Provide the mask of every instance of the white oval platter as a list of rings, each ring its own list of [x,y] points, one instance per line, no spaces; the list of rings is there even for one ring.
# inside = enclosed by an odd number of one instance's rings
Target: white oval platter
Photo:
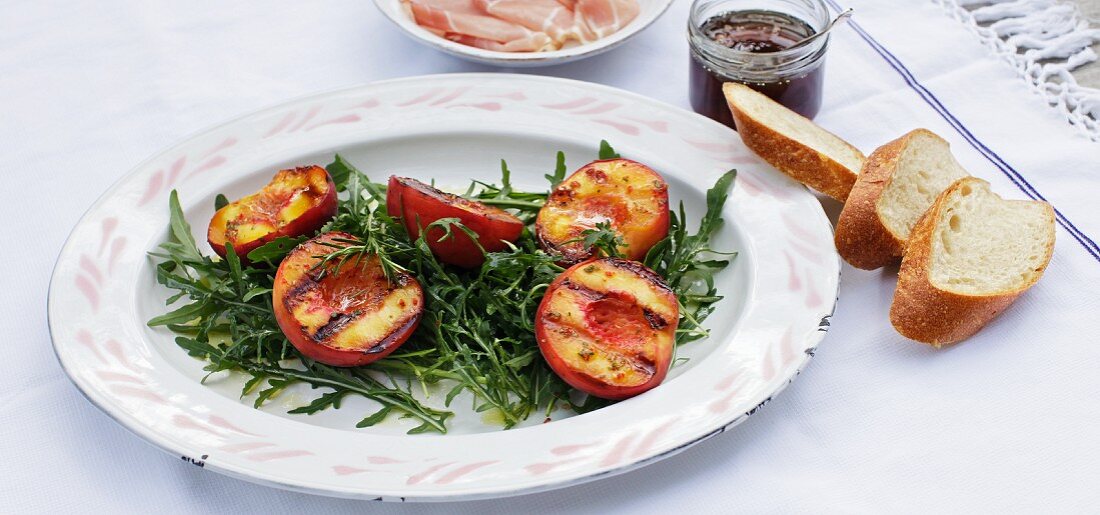
[[[764,405],[796,376],[825,334],[836,299],[840,267],[827,218],[813,194],[751,155],[732,130],[698,115],[622,90],[582,82],[525,75],[453,74],[385,81],[300,99],[240,118],[192,137],[137,166],[97,200],[73,230],[58,259],[49,293],[49,324],[59,363],[89,400],[122,425],[166,451],[211,470],[263,484],[325,495],[384,500],[447,500],[495,497],[551,489],[626,471],[674,453],[732,427]],[[606,138],[621,155],[646,163],[667,177],[672,203],[685,202],[690,225],[699,223],[706,190],[724,170],[739,169],[714,246],[741,253],[716,279],[724,298],[706,324],[712,336],[677,349],[689,361],[674,368],[663,385],[642,395],[584,415],[568,417],[560,413],[505,432],[457,403],[449,434],[405,435],[414,422],[398,420],[359,430],[354,424],[375,407],[370,400],[350,398],[341,409],[310,416],[285,414],[310,399],[308,387],[290,391],[258,411],[239,395],[242,378],[224,374],[201,384],[203,363],[186,355],[167,330],[147,328],[145,321],[163,311],[168,292],[155,283],[148,253],[166,237],[168,192],[177,190],[199,242],[218,192],[235,198],[261,187],[279,168],[310,163],[327,164],[337,150],[377,181],[395,173],[462,187],[470,178],[498,181],[499,159],[507,159],[517,187],[543,188],[557,150],[564,151],[571,170],[594,158],[599,141]],[[443,393],[428,400],[440,406]]]

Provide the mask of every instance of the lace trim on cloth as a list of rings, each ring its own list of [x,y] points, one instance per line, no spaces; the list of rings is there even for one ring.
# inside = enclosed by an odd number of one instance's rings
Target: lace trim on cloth
[[[1049,105],[1059,110],[1070,123],[1083,130],[1090,139],[1100,142],[1100,89],[1088,88],[1079,85],[1071,73],[1074,69],[1098,59],[1097,53],[1090,47],[1100,39],[1100,28],[1091,28],[1088,21],[1074,5],[1057,0],[931,0],[943,7],[948,14],[968,27],[989,48],[1001,59],[1013,67]]]

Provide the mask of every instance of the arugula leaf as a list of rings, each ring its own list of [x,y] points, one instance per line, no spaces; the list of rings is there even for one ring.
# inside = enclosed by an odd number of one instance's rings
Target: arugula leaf
[[[347,390],[335,390],[323,394],[308,404],[288,411],[289,414],[305,414],[310,415],[329,408],[339,409],[340,405],[340,400],[350,392]]]
[[[191,228],[186,219],[179,202],[177,190],[172,190],[169,200],[170,218],[169,233],[169,243],[173,243],[177,245],[178,255],[181,261],[189,261],[196,262],[204,259],[196,244],[191,232]]]
[[[676,293],[680,304],[681,317],[677,332],[677,343],[681,344],[705,337],[709,334],[700,325],[714,311],[713,304],[721,299],[713,285],[713,275],[727,266],[736,257],[736,253],[724,253],[709,248],[711,236],[723,225],[721,214],[736,176],[736,170],[730,170],[721,176],[707,192],[706,197],[707,210],[700,222],[698,231],[694,234],[687,233],[685,210],[681,201],[678,212],[670,212],[670,235],[650,249],[643,263],[661,275]],[[715,255],[724,255],[729,259],[711,259]]]
[[[360,428],[369,427],[377,424],[383,421],[393,408],[390,406],[383,406],[382,408],[358,422],[355,427]]]
[[[295,247],[307,239],[307,237],[303,236],[293,238],[284,236],[281,236],[250,251],[247,255],[248,260],[252,263],[266,263],[270,265],[276,265]]]
[[[225,195],[218,193],[215,198],[215,211],[222,209],[224,207],[230,203]]]
[[[615,159],[621,157],[611,146],[606,140],[601,140],[600,144],[598,157],[602,160],[607,159]]]
[[[550,182],[551,190],[559,185],[563,181],[566,176],[567,171],[564,152],[558,150],[556,158],[556,164],[554,172],[552,175],[548,174],[543,176]]]
[[[605,257],[620,258],[622,257],[621,249],[625,249],[628,245],[623,239],[621,234],[610,223],[611,222],[598,222],[593,229],[586,229],[581,232],[580,238],[574,240],[570,240],[564,243],[569,243],[580,241],[586,249],[593,249],[596,255]]]
[[[336,187],[338,192],[342,192],[346,190],[348,181],[351,176],[357,172],[356,168],[343,158],[339,153],[334,156],[334,161],[325,167],[333,181]]]

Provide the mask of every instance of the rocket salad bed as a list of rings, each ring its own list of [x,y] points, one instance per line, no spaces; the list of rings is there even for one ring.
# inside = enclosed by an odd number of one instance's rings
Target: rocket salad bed
[[[235,370],[250,374],[241,396],[254,395],[258,407],[295,382],[318,388],[316,399],[290,413],[307,414],[338,407],[346,395],[361,395],[382,405],[357,425],[372,426],[390,415],[415,418],[421,423],[409,433],[446,432],[452,401],[463,390],[473,394],[475,412],[496,410],[506,429],[534,415],[546,416],[561,406],[582,413],[656,386],[667,372],[673,345],[659,345],[663,334],[678,345],[707,336],[701,324],[720,299],[711,279],[735,256],[710,250],[709,239],[723,222],[719,215],[735,177],[731,170],[707,192],[707,211],[691,234],[682,209],[641,218],[634,209],[643,202],[605,203],[606,189],[590,189],[584,178],[630,180],[650,172],[657,177],[648,187],[667,197],[660,175],[637,163],[621,159],[603,142],[598,160],[568,178],[561,152],[545,192],[515,190],[503,161],[499,185],[475,180],[461,198],[403,184],[395,205],[394,186],[375,183],[339,156],[327,167],[328,185],[303,171],[287,189],[267,187],[253,207],[219,196],[216,206],[223,221],[211,226],[211,244],[225,258],[202,254],[173,192],[169,238],[154,255],[158,282],[175,292],[167,304],[180,306],[148,322],[175,331],[177,344],[193,356],[208,360],[208,373]],[[542,306],[546,291],[580,292],[566,300],[587,314],[566,326],[567,313]],[[596,270],[623,274],[626,294],[614,284],[584,286],[579,279]],[[551,221],[578,213],[571,233],[553,229]],[[492,219],[491,227],[524,226],[515,238],[474,223]],[[422,200],[442,203],[437,216],[426,216],[427,209],[408,210]],[[325,320],[315,323],[320,302],[336,298],[341,308],[326,306]],[[444,385],[442,402],[427,403],[430,385]],[[642,299],[667,290],[674,305]],[[328,197],[340,191],[334,213],[328,212]],[[384,320],[375,315],[400,304],[392,317]],[[600,324],[615,328],[614,335],[603,335]],[[275,216],[258,205],[279,207]],[[233,247],[247,248],[242,260]]]

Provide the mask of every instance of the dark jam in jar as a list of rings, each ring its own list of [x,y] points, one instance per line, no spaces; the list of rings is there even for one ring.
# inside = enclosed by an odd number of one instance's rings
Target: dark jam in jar
[[[719,50],[729,49],[733,53],[742,52],[760,55],[752,57],[753,69],[739,69],[737,64],[724,63],[721,56],[707,56],[707,49],[692,48],[689,76],[689,87],[692,107],[697,112],[733,128],[734,123],[722,91],[723,82],[741,82],[808,118],[813,118],[820,109],[823,72],[821,60],[807,55],[792,73],[785,69],[781,58],[775,59],[775,72],[768,72],[768,54],[785,50],[815,33],[814,29],[804,21],[782,13],[760,10],[726,12],[709,18],[699,28],[699,34],[718,45]],[[806,65],[805,58],[813,61]]]

